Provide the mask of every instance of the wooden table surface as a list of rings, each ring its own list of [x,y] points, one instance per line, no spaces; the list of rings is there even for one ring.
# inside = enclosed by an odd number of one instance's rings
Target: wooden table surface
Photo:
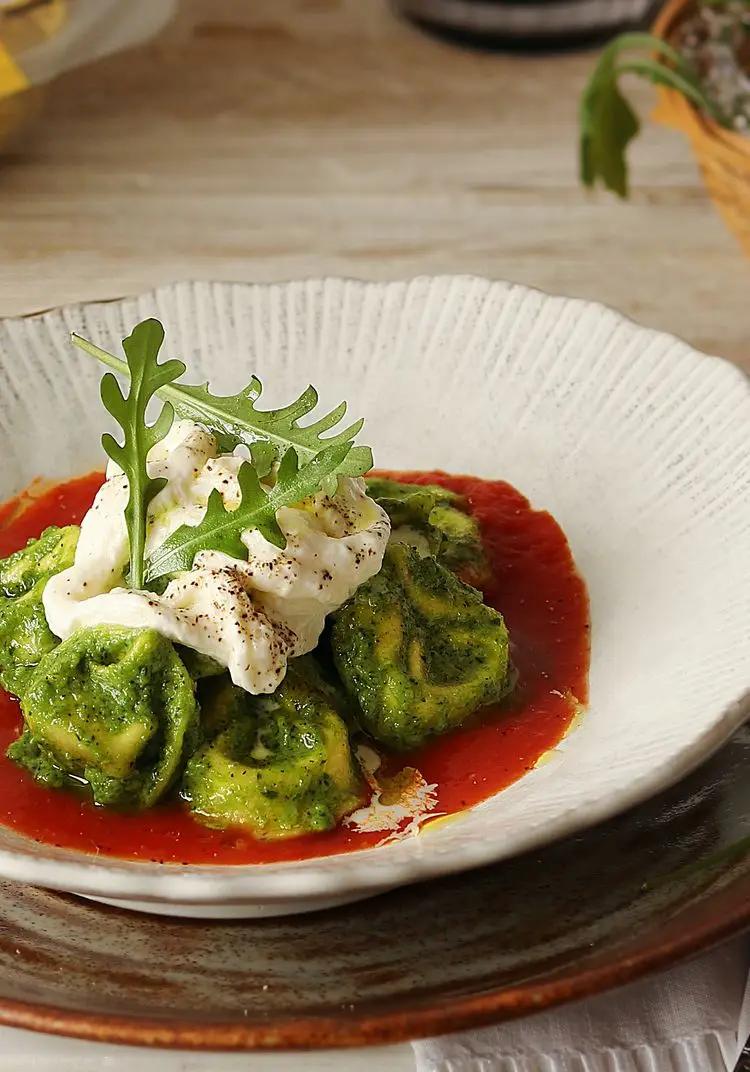
[[[591,53],[531,58],[470,52],[434,40],[395,16],[384,0],[185,0],[174,23],[147,45],[64,75],[51,88],[43,115],[0,164],[0,315],[24,313],[71,301],[118,296],[181,277],[264,280],[326,274],[376,278],[406,277],[416,273],[467,272],[531,283],[545,290],[600,299],[646,324],[674,331],[699,347],[750,364],[749,316],[750,266],[711,208],[686,143],[678,134],[649,125],[632,155],[634,194],[630,204],[581,192],[576,177],[576,114],[578,94],[595,58]],[[636,91],[646,116],[653,98],[646,88]]]

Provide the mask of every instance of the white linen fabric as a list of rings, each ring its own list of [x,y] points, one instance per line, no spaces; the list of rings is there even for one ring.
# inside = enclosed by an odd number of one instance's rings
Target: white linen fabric
[[[414,1043],[417,1072],[733,1072],[750,1031],[750,938],[744,937],[662,973],[603,995],[498,1026]]]

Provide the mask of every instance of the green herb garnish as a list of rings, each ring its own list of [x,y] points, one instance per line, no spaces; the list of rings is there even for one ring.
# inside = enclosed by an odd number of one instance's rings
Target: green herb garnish
[[[300,469],[296,452],[291,448],[283,455],[277,472],[275,485],[268,490],[263,487],[252,463],[244,461],[237,474],[242,499],[235,509],[227,509],[220,492],[215,488],[210,494],[204,516],[196,526],[180,526],[150,557],[146,569],[146,580],[150,584],[167,575],[191,569],[196,553],[205,550],[216,550],[241,560],[247,559],[247,549],[241,541],[241,533],[249,529],[258,529],[271,543],[283,548],[285,544],[284,536],[276,521],[276,513],[280,508],[293,505],[316,493],[328,477],[340,471],[351,448],[349,442],[325,448]]]
[[[255,375],[244,389],[232,396],[213,396],[207,385],[189,386],[173,382],[185,372],[185,364],[176,360],[157,365],[157,355],[165,335],[161,324],[152,318],[138,325],[124,342],[125,362],[74,333],[73,343],[117,372],[130,377],[130,393],[125,397],[111,371],[102,378],[101,393],[104,404],[123,429],[126,438],[122,447],[109,434],[102,437],[104,448],[126,473],[131,490],[126,512],[131,558],[129,581],[131,588],[152,585],[171,574],[191,568],[195,555],[202,550],[219,550],[242,560],[248,556],[239,536],[244,530],[257,529],[276,546],[285,547],[284,536],[276,521],[276,511],[320,492],[334,494],[339,476],[358,476],[372,468],[371,448],[352,444],[364,421],[360,420],[324,439],[324,434],[340,424],[347,409],[345,401],[310,425],[302,426],[298,422],[315,408],[319,395],[310,385],[294,403],[274,411],[254,408],[263,388]],[[213,432],[220,450],[227,452],[242,444],[250,449],[252,461],[243,463],[238,471],[241,499],[237,508],[228,510],[218,489],[211,492],[203,519],[195,526],[181,526],[144,562],[147,506],[168,481],[149,477],[146,466],[147,452],[167,434],[175,415],[193,420]],[[165,401],[157,422],[150,426],[145,423],[146,407],[155,393]],[[259,483],[277,467],[270,490]]]
[[[352,443],[365,421],[360,419],[332,436],[323,438],[323,434],[340,424],[347,410],[347,403],[343,402],[311,424],[301,427],[298,421],[313,411],[318,402],[318,392],[311,385],[290,405],[274,410],[257,410],[255,404],[262,394],[262,383],[254,375],[249,384],[235,395],[221,397],[210,394],[207,384],[196,386],[179,385],[170,389],[169,397],[178,415],[208,426],[217,437],[222,450],[229,451],[239,444],[250,446],[259,476],[265,476],[276,461],[292,447],[300,461],[309,461],[326,448]],[[343,456],[338,475],[357,477],[371,469],[373,462],[370,447],[354,444]]]
[[[598,181],[621,197],[627,197],[628,187],[625,153],[628,145],[640,129],[639,119],[620,91],[618,81],[620,75],[631,73],[676,90],[712,116],[715,111],[713,104],[706,96],[692,67],[668,42],[646,33],[622,34],[608,45],[583,92],[580,104],[580,178],[585,185],[591,187]],[[649,54],[640,58],[620,60],[621,52],[633,49],[647,49]]]
[[[208,428],[216,437],[221,451],[228,452],[241,443],[249,447],[260,476],[265,476],[289,448],[293,448],[301,461],[309,461],[323,450],[348,443],[351,447],[345,454],[336,475],[357,477],[365,473],[372,467],[372,453],[369,447],[351,444],[365,422],[361,419],[333,435],[323,438],[323,434],[340,425],[348,406],[345,401],[309,425],[301,426],[298,421],[312,412],[318,401],[318,393],[311,385],[291,404],[275,410],[258,410],[255,405],[262,393],[262,383],[254,375],[247,386],[233,396],[212,395],[207,384],[193,386],[170,383],[158,389],[159,396],[171,404],[178,417],[190,419]],[[72,339],[77,346],[121,374],[129,372],[125,362],[78,335],[74,333]]]
[[[155,424],[147,425],[145,416],[148,403],[156,392],[185,372],[185,364],[175,359],[158,365],[157,357],[165,335],[162,326],[157,320],[149,319],[137,325],[122,343],[127,362],[119,362],[130,375],[129,395],[124,396],[115,376],[107,372],[101,381],[100,390],[103,404],[123,430],[124,442],[121,446],[109,432],[102,436],[102,445],[108,456],[120,466],[128,480],[129,496],[125,511],[129,542],[130,566],[130,587],[142,589],[144,580],[144,556],[147,508],[152,499],[166,485],[166,478],[149,478],[146,466],[147,455],[153,446],[163,439],[172,425],[174,413],[170,403],[164,403]]]

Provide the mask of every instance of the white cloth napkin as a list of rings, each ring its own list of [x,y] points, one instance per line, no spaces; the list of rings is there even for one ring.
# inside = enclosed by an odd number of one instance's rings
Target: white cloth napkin
[[[587,1000],[491,1028],[414,1043],[417,1072],[733,1072],[750,1030],[750,938],[742,938],[664,973]]]

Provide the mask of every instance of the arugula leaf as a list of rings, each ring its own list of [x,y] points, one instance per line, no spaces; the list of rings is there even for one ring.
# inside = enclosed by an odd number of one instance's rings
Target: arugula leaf
[[[187,417],[207,426],[217,435],[222,450],[232,449],[240,442],[253,448],[254,460],[258,458],[254,445],[263,440],[274,445],[276,458],[265,451],[260,476],[267,475],[272,463],[292,447],[300,460],[310,460],[323,449],[352,442],[365,422],[361,419],[331,436],[322,439],[323,434],[341,423],[348,406],[343,402],[311,424],[301,427],[299,421],[316,407],[319,393],[311,385],[291,404],[275,410],[257,410],[255,404],[263,392],[260,380],[254,375],[249,384],[233,396],[213,396],[206,384],[195,386],[182,385],[169,389],[169,397],[179,417]],[[372,452],[367,446],[353,446],[343,459],[339,474],[347,476],[358,476],[372,468]]]
[[[178,417],[191,419],[208,428],[216,437],[221,451],[229,452],[240,443],[249,447],[261,477],[267,475],[273,465],[290,448],[294,448],[298,458],[304,461],[312,459],[322,450],[347,443],[352,449],[346,452],[336,475],[360,476],[372,467],[372,453],[370,447],[351,444],[365,422],[361,419],[325,439],[322,435],[341,423],[348,405],[344,402],[309,425],[301,426],[298,422],[314,409],[318,401],[317,391],[310,385],[292,404],[275,410],[258,410],[255,405],[262,393],[261,381],[253,375],[248,385],[233,396],[216,396],[211,393],[207,383],[193,386],[171,383],[160,388],[158,394],[171,403]],[[128,372],[124,362],[74,333],[72,339],[76,345],[120,373]]]
[[[638,118],[620,91],[618,81],[620,74],[634,73],[680,92],[703,110],[716,117],[716,109],[704,93],[696,74],[682,56],[666,41],[645,33],[622,34],[605,49],[583,92],[580,103],[580,177],[585,186],[592,187],[598,181],[624,199],[628,193],[627,170],[625,155],[628,145],[640,129]],[[634,48],[646,48],[650,53],[649,57],[618,63],[619,53]]]
[[[146,581],[150,584],[169,574],[190,570],[196,553],[205,550],[217,550],[242,560],[247,560],[247,549],[239,538],[246,529],[257,529],[272,543],[281,548],[285,546],[284,536],[276,520],[276,513],[280,508],[293,505],[317,492],[329,477],[340,472],[352,445],[347,442],[325,448],[300,469],[296,451],[292,447],[283,454],[277,473],[275,485],[270,489],[263,488],[252,462],[243,462],[238,473],[241,498],[237,508],[228,510],[219,491],[215,488],[210,494],[204,516],[196,526],[180,526],[150,557],[146,567]]]
[[[144,580],[144,555],[147,508],[152,499],[167,484],[164,478],[153,479],[147,475],[146,460],[149,450],[168,433],[174,418],[172,406],[165,402],[155,423],[149,426],[145,417],[147,405],[155,392],[185,372],[185,365],[174,359],[158,365],[157,358],[164,336],[162,325],[154,319],[148,319],[137,325],[122,344],[128,362],[121,362],[124,371],[130,373],[130,387],[128,395],[124,395],[114,375],[107,372],[100,383],[101,401],[123,430],[124,444],[120,445],[110,433],[102,435],[102,445],[108,456],[120,466],[128,479],[129,497],[125,510],[130,552],[130,583],[133,588],[142,588]]]

